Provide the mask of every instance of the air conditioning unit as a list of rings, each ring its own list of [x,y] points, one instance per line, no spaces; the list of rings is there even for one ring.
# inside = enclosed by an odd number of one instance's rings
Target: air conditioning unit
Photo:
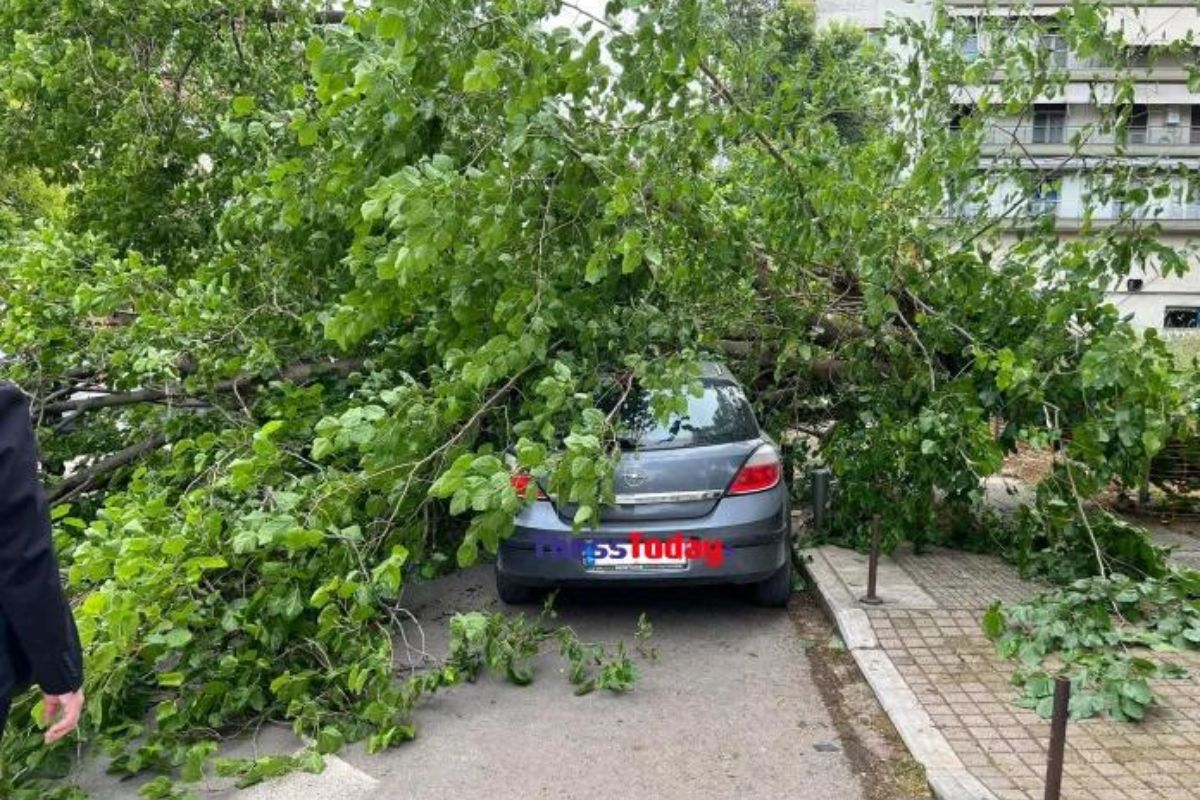
[[[1175,107],[1167,108],[1166,115],[1166,125],[1171,126],[1177,126],[1181,124],[1182,115],[1179,109]]]

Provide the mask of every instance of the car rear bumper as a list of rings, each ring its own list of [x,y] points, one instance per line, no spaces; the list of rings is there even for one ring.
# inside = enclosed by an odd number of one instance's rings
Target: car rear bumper
[[[628,583],[655,585],[756,582],[767,579],[781,568],[789,556],[790,522],[784,490],[780,487],[757,496],[725,498],[711,514],[699,519],[645,521],[641,523],[605,523],[598,529],[573,534],[547,501],[530,504],[518,517],[514,534],[500,545],[496,570],[514,582],[534,586]],[[678,536],[723,542],[720,563],[692,558],[684,568],[626,571],[600,571],[586,568],[581,557],[563,557],[534,544],[549,537],[626,541],[636,533],[643,539],[667,539]]]
[[[583,584],[635,583],[641,585],[748,583],[761,581],[770,577],[783,566],[788,555],[785,535],[782,530],[774,543],[725,548],[722,564],[713,566],[702,560],[691,560],[685,568],[636,571],[589,571],[579,559],[538,556],[536,550],[501,546],[495,568],[515,582],[535,586],[549,586]]]

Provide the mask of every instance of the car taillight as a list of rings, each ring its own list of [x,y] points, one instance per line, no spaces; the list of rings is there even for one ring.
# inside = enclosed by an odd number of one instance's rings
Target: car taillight
[[[520,496],[524,497],[529,486],[533,479],[530,474],[523,472],[515,472],[510,477],[510,482],[512,486]],[[538,485],[537,490],[537,499],[541,500],[548,499],[546,495]]]
[[[728,489],[729,495],[743,495],[768,490],[779,484],[782,474],[782,462],[776,450],[771,445],[763,445],[751,455],[734,478]]]

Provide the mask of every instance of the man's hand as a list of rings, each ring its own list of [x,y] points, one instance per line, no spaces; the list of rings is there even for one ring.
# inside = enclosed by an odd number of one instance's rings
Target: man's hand
[[[44,739],[47,744],[54,743],[68,734],[76,728],[80,720],[84,704],[84,695],[82,689],[71,693],[60,695],[44,695],[43,699],[44,715],[44,721],[52,726],[44,733]]]

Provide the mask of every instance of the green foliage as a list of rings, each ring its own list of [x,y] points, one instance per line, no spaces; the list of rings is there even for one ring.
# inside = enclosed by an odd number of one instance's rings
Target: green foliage
[[[1003,542],[1004,553],[1026,574],[1044,577],[1056,583],[1065,583],[1096,574],[1101,560],[1105,569],[1142,577],[1161,577],[1167,571],[1166,552],[1152,543],[1143,530],[1100,508],[1086,508],[1081,512],[1071,497],[1069,488],[1056,490],[1049,481],[1039,487],[1033,504],[1021,507],[1012,523],[997,526],[1010,534]]]
[[[312,671],[305,675],[282,673],[271,683],[271,693],[290,702],[288,713],[298,718],[297,731],[312,738],[311,746],[299,754],[240,758],[217,757],[217,741],[205,738],[186,739],[191,727],[200,724],[220,725],[210,697],[203,716],[177,693],[170,699],[161,698],[152,713],[157,736],[133,750],[126,750],[112,767],[132,773],[150,768],[175,770],[184,785],[202,781],[209,766],[216,775],[233,778],[240,789],[299,769],[318,773],[325,767],[322,756],[338,752],[347,742],[367,735],[366,748],[372,753],[415,738],[417,731],[409,716],[420,698],[466,680],[473,683],[485,669],[520,687],[533,682],[534,661],[547,641],[556,644],[567,665],[568,676],[578,695],[600,688],[619,693],[632,690],[638,672],[622,641],[611,655],[605,644],[581,642],[569,626],[555,626],[551,597],[537,619],[479,612],[458,613],[451,618],[449,654],[444,665],[417,673],[397,683],[388,679],[391,670],[371,654],[365,652],[346,684],[364,687],[335,714],[330,704],[316,714],[316,705],[332,684]],[[164,774],[143,785],[141,796],[163,800],[192,796]],[[12,797],[45,797],[45,792],[69,792],[36,779],[26,781]],[[634,633],[643,658],[654,659],[649,641],[653,628],[643,614]],[[320,633],[309,640],[331,664],[346,654]],[[186,685],[184,672],[159,673],[158,686],[167,691]],[[176,629],[159,638],[180,652],[195,638]],[[19,764],[24,769],[46,769],[41,750],[34,745]],[[233,663],[222,664],[230,679],[218,688],[235,694],[243,690]],[[385,652],[390,665],[391,651],[386,643],[377,639],[369,643]],[[105,708],[92,699],[88,714],[104,713]],[[379,670],[384,676],[370,675],[366,670]],[[300,727],[301,716],[312,726]],[[27,702],[17,707],[25,714]],[[175,652],[171,661],[182,660]]]
[[[538,619],[528,621],[522,616],[513,617],[475,612],[456,614],[451,621],[451,665],[469,681],[475,681],[483,670],[502,676],[516,685],[523,686],[533,681],[534,661],[544,642],[553,641],[558,645],[560,655],[565,659],[569,681],[576,686],[576,695],[588,694],[598,688],[620,693],[632,690],[638,671],[623,642],[618,642],[612,655],[604,644],[582,642],[571,627],[551,625],[555,616],[550,598]],[[652,659],[654,654],[647,644],[652,630],[644,615],[639,620],[636,634],[639,652],[646,658]]]
[[[1120,574],[1077,580],[1066,587],[1025,603],[1009,606],[993,605],[983,619],[984,631],[996,644],[999,655],[1019,662],[1013,682],[1023,690],[1018,703],[1048,718],[1052,707],[1054,675],[1068,675],[1072,684],[1070,710],[1073,720],[1101,714],[1120,720],[1141,720],[1156,697],[1150,679],[1184,677],[1184,669],[1149,653],[1200,649],[1200,571],[1176,570],[1161,577],[1137,581]]]
[[[0,233],[9,235],[20,227],[35,224],[39,219],[53,223],[61,222],[66,212],[66,192],[59,186],[47,184],[38,172],[30,168],[23,168],[0,174]]]
[[[1157,241],[1155,225],[1117,225],[1073,238],[1057,238],[1050,227],[1018,223],[1031,173],[1021,157],[980,160],[982,136],[1002,118],[1017,116],[1049,88],[1060,86],[1067,76],[1047,63],[1041,36],[1048,21],[1023,16],[985,21],[993,45],[978,60],[966,63],[954,39],[966,31],[939,10],[932,25],[897,21],[888,32],[912,51],[889,95],[899,110],[898,132],[922,146],[905,148],[894,138],[861,150],[839,185],[866,214],[838,220],[839,228],[854,231],[863,309],[860,318],[826,312],[817,319],[822,331],[783,350],[807,358],[814,340],[838,361],[838,385],[819,406],[807,399],[775,412],[784,425],[822,414],[838,423],[822,444],[822,455],[838,477],[840,488],[833,524],[835,538],[861,547],[867,541],[866,522],[874,512],[883,516],[889,546],[902,536],[915,542],[946,541],[1010,553],[1023,563],[1060,559],[1060,571],[1070,576],[1101,573],[1111,567],[1155,575],[1163,565],[1140,533],[1099,515],[1092,525],[1085,501],[1114,481],[1133,486],[1169,437],[1193,425],[1197,387],[1154,331],[1136,332],[1104,303],[1103,290],[1140,264],[1170,275],[1188,268],[1186,258]],[[1038,501],[1015,526],[1001,525],[982,512],[983,478],[996,472],[1002,457],[1022,446],[1059,448],[1059,468],[1038,489]],[[1117,92],[1132,91],[1119,38],[1096,24],[1104,8],[1073,5],[1054,14],[1052,23],[1079,52],[1112,61]],[[1141,180],[1154,187],[1132,202],[1153,205],[1152,194],[1172,191],[1173,172],[1149,168],[1138,178],[1125,173],[1087,187],[1084,215]],[[956,130],[944,123],[956,110],[955,86],[979,88],[979,104]],[[1093,133],[1120,131],[1119,108],[1070,146],[1082,147]],[[1012,206],[1002,220],[985,201],[1001,197]],[[979,213],[963,213],[960,203],[983,203]],[[871,176],[896,169],[882,186]],[[886,192],[884,209],[868,195]],[[930,221],[932,205],[949,219]]]

